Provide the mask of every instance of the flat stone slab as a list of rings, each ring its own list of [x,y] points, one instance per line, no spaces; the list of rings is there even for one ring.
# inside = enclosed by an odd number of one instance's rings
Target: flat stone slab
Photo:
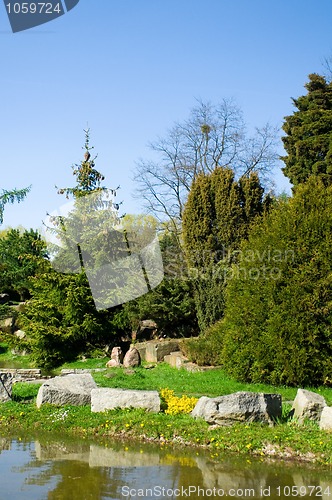
[[[160,412],[160,398],[157,391],[132,390],[108,388],[98,388],[91,391],[91,412],[102,412],[117,408],[142,408],[152,412]]]
[[[136,343],[134,347],[138,350],[142,360],[148,362],[152,362],[152,363],[164,361],[164,357],[170,354],[171,352],[178,351],[179,347],[179,341],[174,339],[169,340],[154,340]]]
[[[298,419],[301,424],[306,419],[315,421],[319,421],[321,417],[322,412],[326,404],[324,397],[314,392],[309,391],[304,389],[298,389],[297,394],[292,407],[293,412],[293,416]]]
[[[171,352],[171,353],[164,356],[164,362],[168,363],[171,366],[175,368],[180,369],[184,364],[188,362],[188,358],[187,358],[183,355],[181,351],[174,351],[176,352]]]
[[[59,406],[68,405],[80,406],[81,405],[91,405],[91,391],[97,387],[97,386],[91,374],[84,373],[82,374],[71,374],[63,376],[58,376],[50,379],[41,386],[38,392],[36,404],[38,408],[43,404],[47,403]]]
[[[322,411],[320,419],[320,423],[319,425],[321,430],[325,430],[332,431],[332,407],[325,406]]]
[[[6,372],[11,374],[13,378],[13,381],[17,382],[18,381],[29,381],[42,378],[42,374],[40,369],[5,369]]]
[[[209,424],[216,425],[230,425],[239,422],[260,422],[272,425],[276,419],[281,417],[282,407],[281,395],[277,394],[271,394],[247,392],[243,391],[231,394],[214,398],[202,397],[200,398],[191,414],[194,418],[204,418]]]
[[[169,355],[173,352],[179,350],[179,342],[175,340],[171,340],[167,341],[149,342],[146,348],[146,361],[151,362],[162,362],[165,356]]]
[[[93,373],[106,371],[106,368],[95,368],[89,369],[78,368],[74,369],[62,369],[61,371],[61,375],[78,374]]]

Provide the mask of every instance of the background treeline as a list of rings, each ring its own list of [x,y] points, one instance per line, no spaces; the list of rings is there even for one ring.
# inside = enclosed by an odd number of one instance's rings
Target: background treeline
[[[10,293],[12,300],[27,300],[25,312],[19,317],[19,325],[27,334],[21,343],[38,365],[50,367],[130,338],[142,319],[156,320],[161,335],[188,337],[183,346],[190,359],[202,364],[218,364],[235,377],[246,381],[293,385],[329,384],[331,380],[331,336],[332,278],[331,255],[332,191],[332,84],[327,77],[312,73],[306,86],[306,94],[294,100],[295,112],[284,119],[283,140],[285,151],[283,172],[293,184],[292,196],[273,194],[270,182],[277,159],[277,131],[268,124],[257,130],[255,136],[247,137],[241,112],[232,101],[223,101],[219,106],[199,102],[186,122],[175,125],[166,137],[151,146],[158,161],[141,161],[137,167],[138,194],[153,215],[120,217],[119,205],[90,206],[98,215],[92,231],[84,222],[85,211],[79,208],[79,200],[92,193],[97,197],[105,192],[104,177],[95,167],[95,158],[91,158],[88,130],[86,134],[84,161],[73,167],[76,186],[58,190],[76,201],[72,219],[85,237],[98,243],[89,249],[89,257],[94,266],[102,265],[100,249],[108,249],[106,220],[118,220],[133,238],[141,238],[147,229],[158,232],[165,271],[164,280],[147,294],[112,308],[96,311],[85,273],[72,250],[78,235],[60,232],[64,220],[54,221],[63,247],[52,256],[37,232],[10,230],[0,235],[0,292]],[[116,293],[116,284],[109,293]]]

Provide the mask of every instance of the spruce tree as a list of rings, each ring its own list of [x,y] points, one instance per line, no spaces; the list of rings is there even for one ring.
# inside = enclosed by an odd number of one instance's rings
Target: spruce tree
[[[95,158],[91,158],[88,129],[85,133],[84,159],[80,164],[73,167],[73,173],[76,179],[76,185],[71,188],[61,188],[58,192],[74,199],[73,210],[65,216],[54,216],[52,219],[54,231],[63,246],[57,246],[50,263],[44,265],[44,270],[31,280],[32,297],[21,319],[22,326],[27,335],[26,347],[36,365],[50,368],[58,365],[67,360],[73,359],[78,355],[113,343],[120,331],[127,326],[121,315],[121,307],[97,311],[85,271],[87,265],[93,265],[107,254],[107,230],[118,218],[112,197],[104,203],[103,194],[108,191],[101,184],[104,176],[95,169]],[[81,251],[83,242],[85,254]]]
[[[282,138],[287,155],[282,157],[285,164],[283,171],[294,186],[304,182],[312,175],[319,176],[327,186],[332,183],[332,82],[328,83],[324,77],[317,74],[309,74],[309,81],[305,86],[307,94],[292,100],[297,110],[291,115],[286,117],[283,127],[286,136]]]
[[[19,203],[25,199],[31,188],[31,185],[30,187],[21,189],[5,190],[1,190],[0,193],[0,226],[3,222],[3,216],[4,208],[6,204],[14,204],[12,203],[17,202]]]
[[[90,146],[90,130],[88,129],[84,130],[85,136],[85,143],[83,149],[85,150],[84,159],[78,166],[77,164],[72,167],[73,174],[76,178],[76,186],[67,188],[60,188],[58,191],[59,194],[65,194],[68,199],[71,196],[77,199],[93,192],[104,190],[107,188],[101,187],[101,183],[104,179],[104,177],[99,171],[95,169],[95,161],[97,157],[91,158],[91,154],[90,152],[95,148]]]

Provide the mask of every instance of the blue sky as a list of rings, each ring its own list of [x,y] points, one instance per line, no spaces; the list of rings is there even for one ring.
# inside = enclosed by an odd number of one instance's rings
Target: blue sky
[[[23,187],[32,184],[32,190],[23,204],[5,207],[4,226],[39,227],[46,214],[67,201],[56,193],[55,185],[65,187],[74,185],[70,166],[81,161],[83,154],[84,128],[90,127],[92,144],[98,154],[97,167],[106,177],[109,187],[122,186],[118,197],[123,200],[126,213],[141,213],[141,208],[132,195],[135,185],[132,179],[136,160],[150,157],[148,143],[167,132],[174,122],[186,119],[197,98],[217,103],[226,97],[233,97],[242,109],[249,129],[269,123],[282,127],[283,117],[293,112],[291,98],[303,94],[308,73],[323,73],[323,59],[332,55],[332,0],[164,0],[80,0],[79,4],[67,14],[43,26],[12,35],[4,6],[0,3],[0,77],[1,101],[0,114],[1,188]],[[289,189],[288,181],[277,171],[275,178],[278,190]]]

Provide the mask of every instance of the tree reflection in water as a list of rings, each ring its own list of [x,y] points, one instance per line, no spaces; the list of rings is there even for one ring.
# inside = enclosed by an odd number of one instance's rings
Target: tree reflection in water
[[[254,460],[249,461],[244,458],[225,455],[219,464],[212,460],[206,451],[197,452],[190,449],[175,450],[169,448],[146,445],[126,445],[122,443],[107,443],[107,447],[92,443],[63,440],[59,441],[41,440],[21,442],[0,437],[0,469],[4,475],[1,482],[6,486],[0,490],[0,500],[22,498],[27,499],[70,500],[144,498],[156,498],[162,495],[142,494],[147,489],[152,490],[155,486],[169,490],[183,489],[188,492],[189,487],[208,489],[239,490],[250,489],[255,492],[255,498],[260,497],[261,488],[270,488],[269,499],[279,498],[276,487],[285,485],[292,487],[321,486],[323,492],[332,482],[332,471],[300,464]],[[185,497],[177,495],[171,496],[164,495],[164,499]],[[322,499],[332,497],[332,489],[329,495],[319,495]],[[133,495],[128,495],[129,489],[133,490]],[[193,492],[190,498],[198,498]],[[125,496],[122,487],[127,487]],[[306,494],[301,497],[310,498]]]

